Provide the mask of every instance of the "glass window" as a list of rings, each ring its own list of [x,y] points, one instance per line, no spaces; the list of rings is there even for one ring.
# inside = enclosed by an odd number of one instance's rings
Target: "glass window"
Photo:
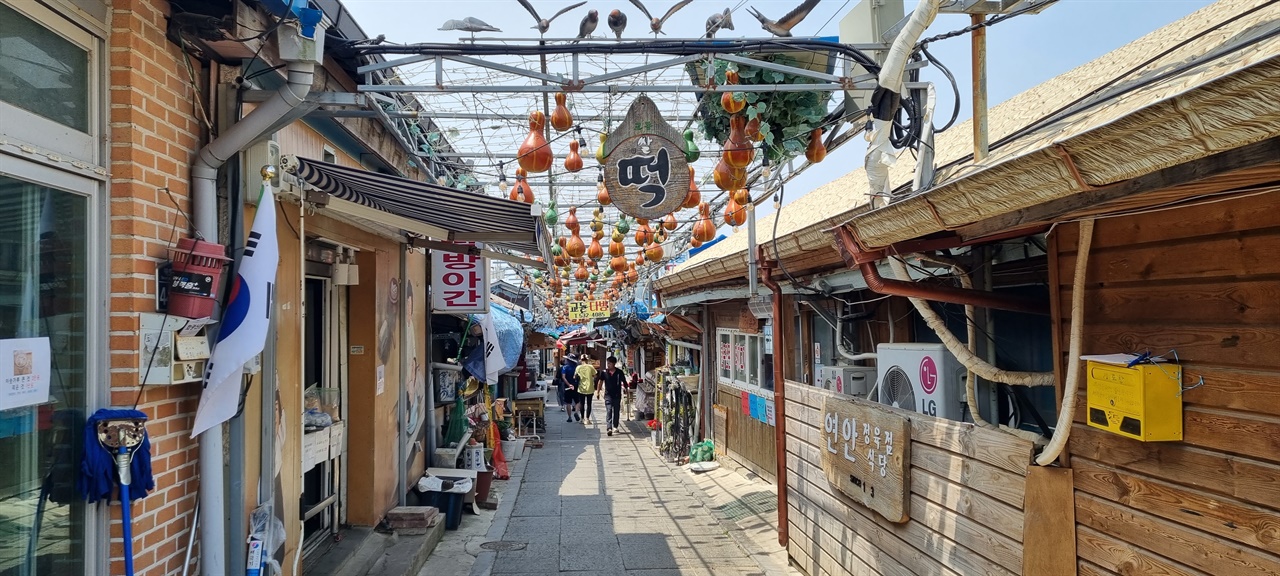
[[[734,347],[733,351],[734,359],[733,380],[739,383],[747,383],[746,368],[746,336],[741,334],[734,334]]]
[[[719,359],[718,363],[719,375],[722,380],[730,380],[733,361],[731,335],[721,330],[718,335],[719,343]]]
[[[748,376],[748,383],[754,386],[759,386],[762,384],[759,373],[760,369],[760,351],[761,337],[757,336],[747,336],[748,347],[748,356],[747,360]]]
[[[50,352],[46,378],[39,378],[15,396],[12,382],[0,381],[4,409],[0,411],[0,510],[0,523],[10,528],[10,537],[0,549],[0,573],[45,574],[85,574],[86,524],[85,506],[76,489],[82,443],[81,429],[87,407],[86,279],[87,275],[87,198],[0,175],[0,205],[7,207],[0,215],[0,340],[8,357],[0,357],[0,374],[10,377],[24,371],[35,377],[46,370],[39,358],[46,342]]]
[[[87,51],[13,9],[0,2],[0,100],[80,131],[89,132],[89,59]]]

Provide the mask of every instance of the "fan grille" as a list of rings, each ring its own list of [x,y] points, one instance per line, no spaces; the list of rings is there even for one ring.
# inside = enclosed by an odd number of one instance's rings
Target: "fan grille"
[[[881,402],[910,410],[915,408],[914,390],[908,374],[900,367],[894,365],[886,374],[881,384]]]

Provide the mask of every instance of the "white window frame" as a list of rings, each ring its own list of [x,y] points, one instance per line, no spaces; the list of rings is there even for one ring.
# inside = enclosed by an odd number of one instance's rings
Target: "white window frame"
[[[764,335],[744,332],[736,329],[717,329],[715,344],[716,374],[717,380],[721,383],[747,389],[765,389],[759,384],[764,378]],[[729,338],[730,347],[736,346],[737,338],[744,337],[742,353],[746,369],[741,380],[735,372],[736,367],[731,364],[728,377],[724,376],[724,366],[722,360],[722,341],[725,337]],[[757,359],[752,367],[750,360],[750,339],[756,339],[758,348]],[[751,383],[752,368],[754,368],[756,383]],[[730,358],[736,358],[736,349],[731,354]]]

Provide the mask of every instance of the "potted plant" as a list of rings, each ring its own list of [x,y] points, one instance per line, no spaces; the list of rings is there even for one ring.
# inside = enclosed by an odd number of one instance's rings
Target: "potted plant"
[[[814,129],[819,128],[827,114],[831,95],[830,91],[802,91],[798,92],[735,92],[735,98],[743,100],[746,105],[741,114],[745,115],[748,121],[760,119],[759,130],[764,139],[759,143],[771,163],[777,165],[804,152]],[[716,60],[714,84],[725,85],[727,71],[736,71],[741,85],[780,84],[811,84],[819,81],[805,76]],[[723,144],[729,136],[731,115],[721,106],[719,98],[703,98],[699,105],[699,127],[706,139]],[[794,53],[756,55],[756,59],[794,67],[830,72],[819,68],[828,65],[830,59],[825,54],[822,61],[800,61]],[[703,85],[707,83],[705,68],[700,72],[697,66],[689,63],[688,71],[695,84]]]
[[[660,443],[658,438],[661,425],[659,421],[655,419],[650,419],[646,424],[651,433],[651,439],[656,446]]]

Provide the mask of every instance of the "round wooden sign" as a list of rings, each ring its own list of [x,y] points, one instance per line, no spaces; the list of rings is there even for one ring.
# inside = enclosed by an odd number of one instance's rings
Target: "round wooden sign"
[[[687,162],[681,145],[683,141],[680,132],[665,122],[653,102],[645,96],[639,96],[632,104],[620,127],[607,137],[605,147],[604,179],[613,203],[623,213],[636,218],[657,220],[681,207],[690,191]]]

